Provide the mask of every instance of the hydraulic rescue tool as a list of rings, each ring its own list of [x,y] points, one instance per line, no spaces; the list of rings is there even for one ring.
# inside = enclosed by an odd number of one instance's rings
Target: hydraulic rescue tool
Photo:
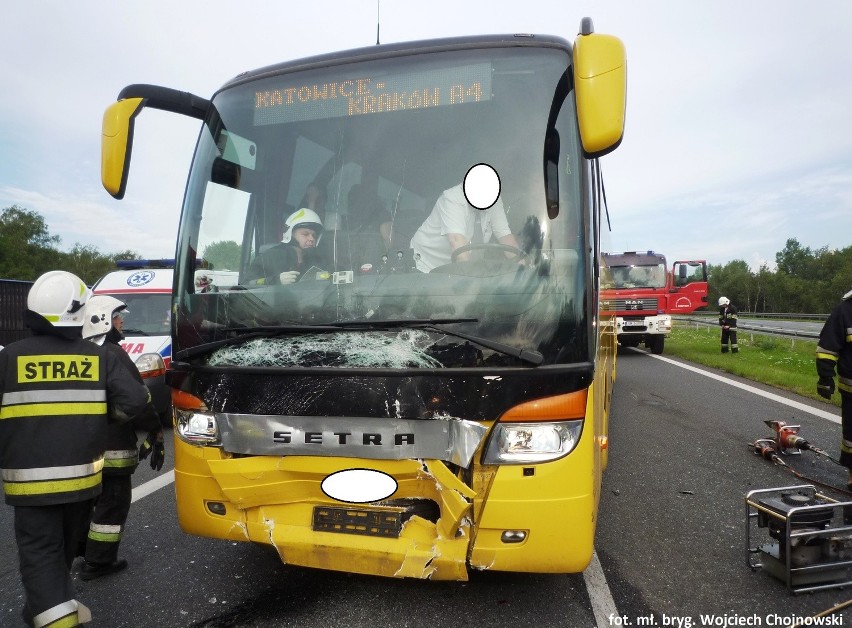
[[[831,456],[826,452],[798,435],[800,429],[800,425],[788,425],[786,422],[777,420],[765,420],[764,423],[768,426],[776,433],[776,437],[775,441],[777,449],[783,454],[799,454],[804,450],[808,450],[837,464],[840,465],[839,461]]]

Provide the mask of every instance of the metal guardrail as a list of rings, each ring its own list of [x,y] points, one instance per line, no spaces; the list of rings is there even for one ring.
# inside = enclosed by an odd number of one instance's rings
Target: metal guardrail
[[[820,331],[802,330],[794,329],[782,326],[772,327],[761,325],[754,325],[742,321],[738,321],[737,330],[766,335],[778,336],[794,338],[802,338],[817,339]],[[710,318],[706,316],[680,315],[673,315],[671,319],[675,320],[713,327],[718,327],[718,320],[715,318]]]
[[[811,320],[824,321],[828,318],[828,314],[783,313],[752,312],[744,311],[738,311],[738,315],[753,318],[760,318],[792,320]],[[693,314],[693,316],[702,316],[712,318],[719,316],[715,310],[702,310]]]
[[[814,314],[792,313],[777,313],[755,312],[747,312],[739,311],[737,315],[753,318],[770,318],[792,320],[813,320],[824,321],[828,318],[828,314]]]

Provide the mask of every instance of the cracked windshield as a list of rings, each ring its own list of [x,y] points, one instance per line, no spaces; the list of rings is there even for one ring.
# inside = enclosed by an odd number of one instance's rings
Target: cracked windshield
[[[285,67],[236,81],[214,97],[215,115],[205,123],[190,178],[180,242],[185,259],[196,259],[195,266],[179,269],[175,349],[185,357],[212,365],[425,368],[562,364],[588,360],[591,345],[587,333],[590,228],[581,218],[589,191],[580,189],[580,153],[569,88],[563,77],[569,66],[565,50],[517,48],[484,50],[476,55],[447,52],[295,71]],[[491,172],[489,194],[481,195],[473,174]]]

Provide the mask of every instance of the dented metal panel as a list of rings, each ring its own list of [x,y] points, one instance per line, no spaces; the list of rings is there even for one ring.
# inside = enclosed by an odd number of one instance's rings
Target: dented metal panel
[[[259,456],[246,458],[208,460],[209,470],[229,508],[228,512],[241,523],[234,523],[247,534],[247,540],[274,545],[284,563],[311,567],[387,576],[461,580],[467,580],[466,562],[470,540],[471,508],[475,493],[439,460],[371,461],[371,467],[393,476],[399,484],[392,500],[372,504],[346,506],[351,510],[402,512],[396,505],[402,500],[429,500],[437,504],[439,514],[435,522],[416,515],[405,520],[397,537],[388,538],[377,535],[363,535],[314,529],[314,514],[316,507],[325,505],[341,508],[342,504],[327,497],[320,488],[320,479],[343,469],[366,464],[351,458],[291,457],[282,458]],[[184,476],[180,478],[182,484],[195,482],[195,478]],[[188,446],[180,443],[176,447],[182,449]]]
[[[474,453],[480,445],[487,431],[486,427],[478,423],[448,416],[435,417],[428,420],[389,419],[365,417],[331,417],[252,415],[224,413],[217,416],[224,449],[230,453],[260,455],[306,455],[359,457],[369,459],[406,459],[429,458],[448,461],[467,468]]]

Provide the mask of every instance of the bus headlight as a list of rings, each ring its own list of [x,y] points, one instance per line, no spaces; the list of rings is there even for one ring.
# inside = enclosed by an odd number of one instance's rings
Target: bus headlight
[[[190,444],[201,446],[221,446],[220,435],[215,417],[212,413],[193,410],[185,410],[174,408],[176,431],[177,436],[182,440]]]
[[[165,374],[165,365],[162,356],[157,353],[148,353],[140,356],[135,363],[143,379],[159,376]]]
[[[489,440],[483,460],[483,464],[526,464],[547,462],[566,456],[576,447],[582,432],[583,421],[579,420],[573,421],[521,423],[500,423],[496,424]]]

